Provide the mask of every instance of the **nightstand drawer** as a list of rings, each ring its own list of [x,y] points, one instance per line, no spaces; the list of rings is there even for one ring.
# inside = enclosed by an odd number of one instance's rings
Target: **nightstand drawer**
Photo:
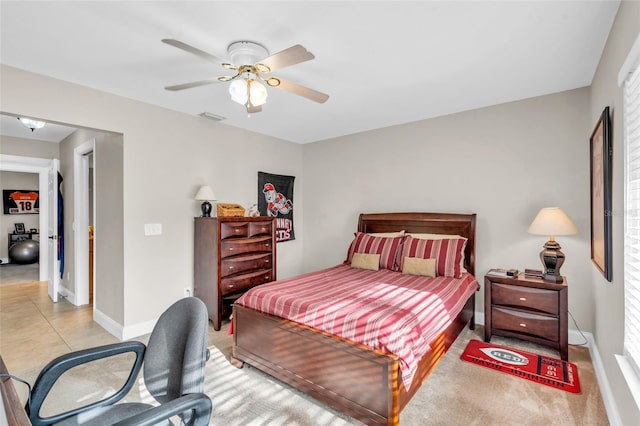
[[[273,280],[273,272],[270,268],[269,270],[263,270],[238,276],[230,277],[221,279],[220,284],[220,291],[223,296],[229,294],[250,289],[255,286],[269,282]]]
[[[495,305],[499,305],[524,308],[555,315],[557,315],[559,310],[559,297],[557,291],[502,284],[493,282],[491,294],[491,303]]]
[[[558,341],[559,337],[559,322],[558,318],[530,313],[495,306],[492,310],[492,328],[506,330],[535,336],[552,341]]]

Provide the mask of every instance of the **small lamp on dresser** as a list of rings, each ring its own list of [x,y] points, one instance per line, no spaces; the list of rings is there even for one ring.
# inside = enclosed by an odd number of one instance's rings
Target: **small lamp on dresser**
[[[212,206],[211,201],[216,201],[216,197],[211,188],[211,187],[205,185],[200,187],[195,196],[195,200],[203,201],[201,205],[202,217],[211,217]]]
[[[577,234],[577,229],[573,223],[565,213],[559,207],[548,207],[540,210],[528,229],[528,233],[538,235],[549,235],[550,237],[540,254],[541,260],[545,268],[543,275],[543,280],[558,283],[564,282],[560,273],[560,268],[564,262],[565,257],[560,248],[562,247],[555,240],[555,235],[570,235]]]

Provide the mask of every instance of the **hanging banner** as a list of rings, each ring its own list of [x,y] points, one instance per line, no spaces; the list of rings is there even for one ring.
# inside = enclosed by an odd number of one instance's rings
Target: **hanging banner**
[[[39,214],[39,192],[36,190],[3,190],[3,206],[4,214],[14,215],[15,214]]]
[[[263,172],[258,172],[258,210],[261,216],[276,217],[276,242],[295,240],[293,221],[293,202],[294,176],[276,175]]]

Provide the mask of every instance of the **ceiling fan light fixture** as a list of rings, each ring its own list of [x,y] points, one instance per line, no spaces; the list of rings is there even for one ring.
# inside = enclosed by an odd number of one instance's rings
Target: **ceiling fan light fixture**
[[[229,92],[233,101],[245,106],[249,103],[253,106],[260,106],[266,103],[268,93],[264,85],[252,78],[246,77],[248,78],[234,80],[229,87]]]
[[[26,127],[30,129],[32,132],[36,129],[39,129],[45,126],[46,122],[35,120],[29,118],[21,117],[16,118]]]
[[[242,105],[246,105],[248,98],[248,91],[246,79],[238,79],[233,81],[229,86],[229,92],[233,101],[238,103]]]

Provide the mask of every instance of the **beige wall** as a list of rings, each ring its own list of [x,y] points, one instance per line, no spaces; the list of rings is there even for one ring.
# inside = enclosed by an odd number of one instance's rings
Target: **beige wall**
[[[199,203],[192,199],[201,184],[211,185],[220,202],[257,202],[257,171],[266,171],[296,176],[294,199],[297,205],[294,215],[297,225],[295,241],[278,244],[278,277],[287,277],[301,273],[303,231],[301,227],[304,179],[302,173],[302,146],[235,128],[198,117],[183,114],[2,65],[1,94],[2,112],[29,116],[79,127],[98,129],[122,134],[122,179],[123,238],[122,253],[109,253],[114,256],[122,255],[123,269],[121,284],[124,294],[123,321],[112,318],[117,324],[126,327],[125,333],[128,337],[144,331],[170,303],[183,296],[183,288],[193,286],[193,217],[199,214]],[[144,236],[144,223],[162,223],[163,233],[159,236]]]
[[[53,158],[59,158],[59,144],[47,141],[20,138],[0,135],[0,154],[52,159]]]
[[[23,223],[27,232],[32,228],[39,229],[39,214],[33,214],[9,215],[4,215],[2,210],[0,210],[0,258],[8,259],[8,234],[13,233],[15,229],[15,223]],[[39,190],[39,175],[35,173],[11,172],[3,171],[0,174],[0,191],[5,189],[32,190]]]
[[[476,275],[480,277],[491,267],[542,268],[538,254],[549,237],[529,235],[526,230],[541,207],[560,206],[576,224],[580,234],[557,238],[567,256],[562,271],[569,281],[569,308],[583,330],[592,331],[594,302],[591,292],[589,229],[589,88],[574,90],[334,139],[304,146],[305,188],[308,194],[305,201],[305,271],[343,262],[357,222],[359,212],[418,211],[477,213],[477,246]],[[475,310],[483,312],[483,295],[480,291]]]
[[[617,86],[618,74],[634,42],[640,33],[640,1],[623,1],[620,7],[592,84],[590,104],[590,122],[593,127],[606,105],[611,107],[613,159],[613,281],[608,283],[594,267],[589,267],[591,290],[597,302],[593,314],[595,324],[593,331],[600,353],[623,424],[627,425],[636,424],[640,416],[640,411],[635,403],[621,374],[614,356],[622,353],[624,332],[624,274],[623,267],[624,245],[624,164],[623,95],[622,88]]]

